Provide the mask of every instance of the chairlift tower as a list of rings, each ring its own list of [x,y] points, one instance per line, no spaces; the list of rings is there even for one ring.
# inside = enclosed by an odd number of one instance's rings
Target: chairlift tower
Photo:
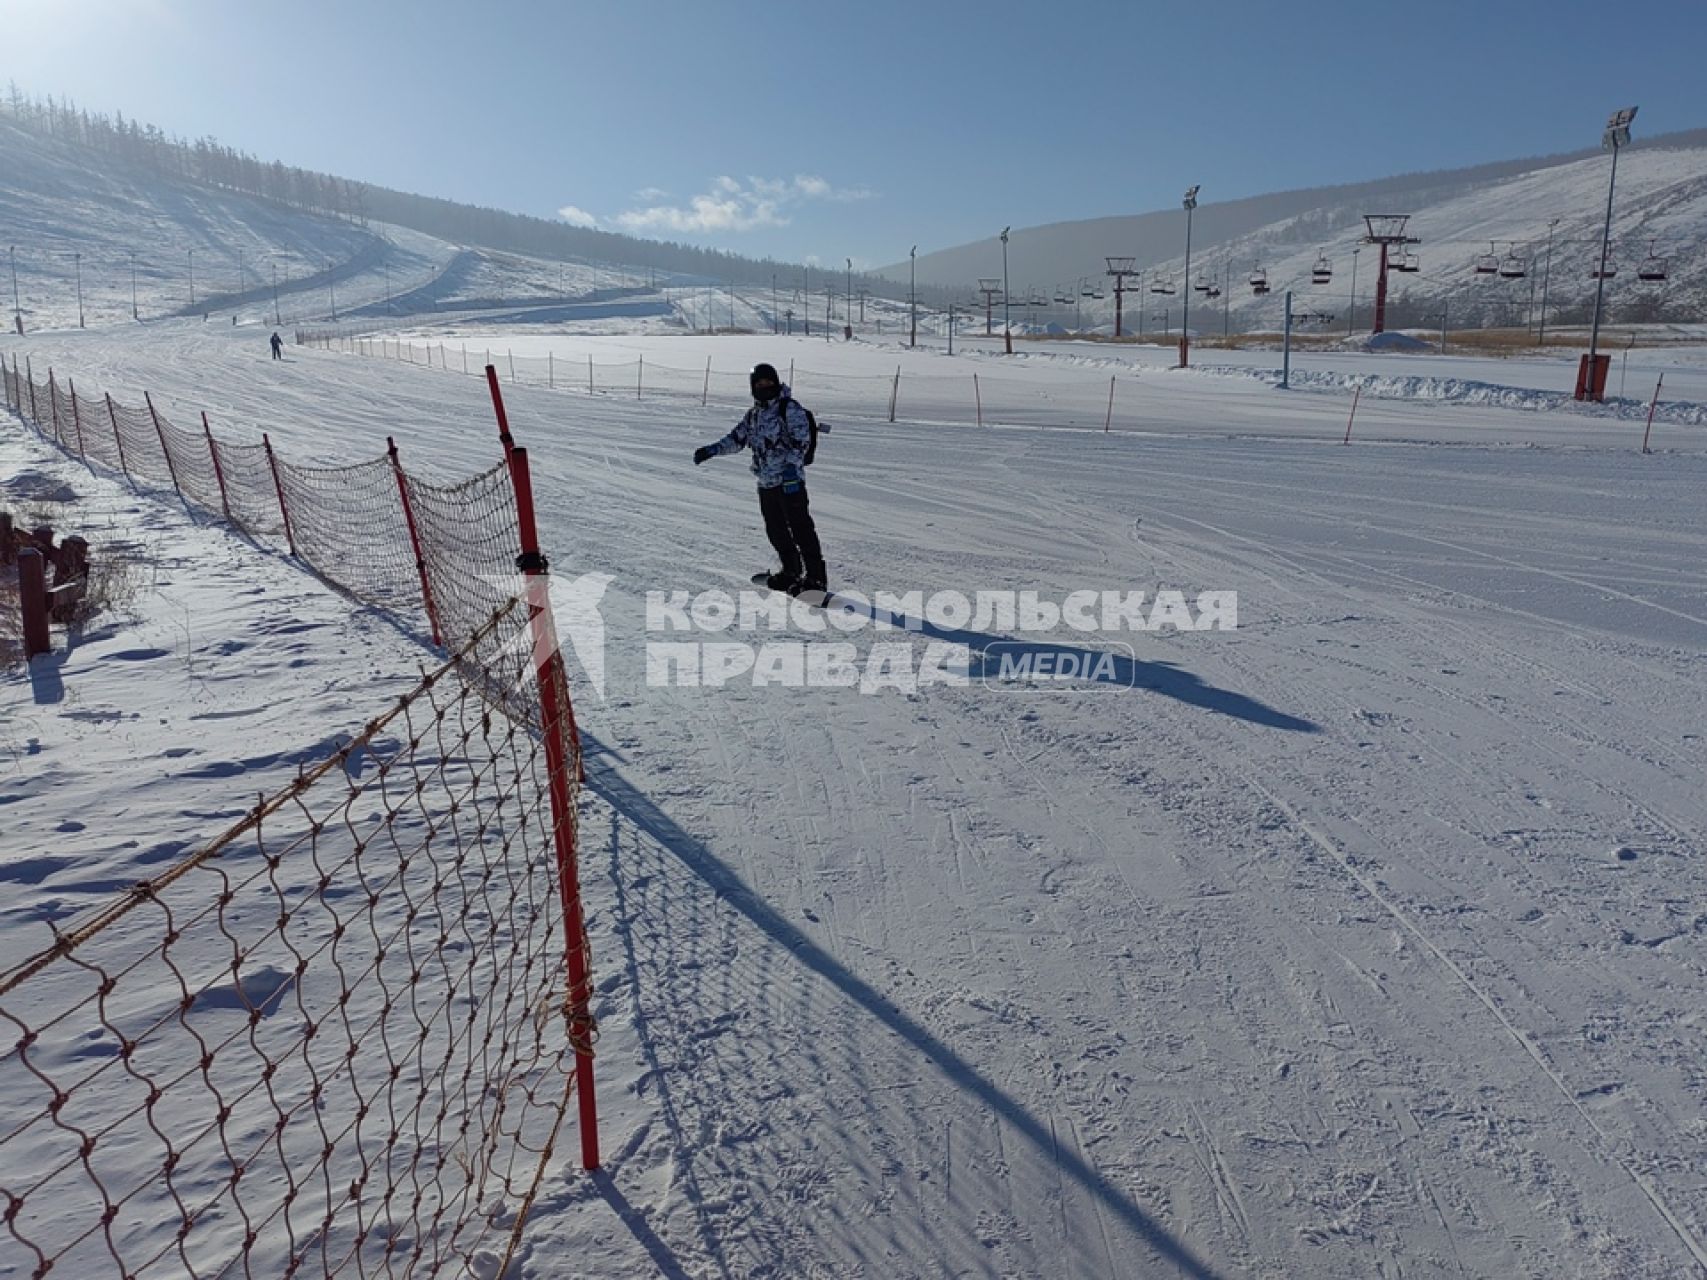
[[[1135,257],[1105,257],[1107,268],[1106,274],[1114,278],[1115,314],[1115,336],[1118,340],[1122,335],[1122,327],[1124,280],[1138,273],[1134,270]]]
[[[978,289],[984,296],[986,308],[986,336],[993,336],[993,297],[1003,292],[1003,285],[1001,279],[989,278],[980,278]]]
[[[1389,249],[1397,245],[1401,251],[1401,261],[1406,261],[1405,270],[1409,269],[1402,246],[1421,242],[1418,238],[1406,235],[1405,229],[1410,215],[1384,214],[1365,214],[1367,232],[1362,243],[1380,246],[1380,255],[1377,270],[1376,298],[1372,334],[1381,334],[1384,330],[1388,275],[1390,267]]]

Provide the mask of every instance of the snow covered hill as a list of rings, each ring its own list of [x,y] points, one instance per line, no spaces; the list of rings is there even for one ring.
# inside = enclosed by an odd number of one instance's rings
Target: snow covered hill
[[[1171,309],[1176,322],[1186,288],[1214,279],[1224,287],[1220,302],[1192,295],[1193,328],[1218,334],[1226,306],[1231,327],[1279,329],[1281,290],[1292,288],[1299,308],[1336,313],[1343,324],[1352,299],[1353,251],[1358,249],[1356,299],[1365,327],[1374,292],[1375,249],[1361,246],[1364,213],[1408,213],[1420,271],[1390,278],[1393,324],[1423,324],[1446,304],[1456,325],[1524,325],[1547,273],[1550,317],[1581,323],[1593,295],[1590,273],[1602,235],[1610,156],[1590,154],[1217,203],[1207,191],[1193,219],[1192,281],[1184,280],[1185,215],[1179,209],[1014,230],[1009,241],[1010,295],[1055,294],[1094,283],[1104,298],[1075,300],[1093,324],[1112,324],[1113,302],[1104,255],[1131,255],[1145,272],[1140,294],[1126,297],[1128,317],[1141,297],[1148,310]],[[1620,154],[1611,256],[1619,274],[1607,286],[1610,314],[1623,318],[1699,321],[1707,314],[1707,132],[1699,131],[1638,143]],[[1001,246],[994,239],[919,256],[919,280],[965,287],[975,277],[1001,276]],[[1492,252],[1503,262],[1514,255],[1524,260],[1525,276],[1513,279],[1475,273],[1475,260]],[[1651,254],[1666,260],[1668,280],[1651,284],[1636,280],[1638,268]],[[1255,297],[1247,279],[1258,269],[1265,271],[1271,294]],[[1315,285],[1312,270],[1320,257],[1330,262],[1332,279]],[[905,284],[907,262],[885,268],[882,273]],[[1056,305],[1044,313],[1051,320],[1073,315],[1072,305]],[[1158,275],[1174,289],[1172,296],[1153,293]],[[1554,239],[1551,270],[1545,268],[1549,231]]]

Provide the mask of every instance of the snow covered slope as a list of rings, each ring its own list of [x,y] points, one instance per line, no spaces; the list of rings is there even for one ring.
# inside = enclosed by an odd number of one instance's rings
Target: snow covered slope
[[[657,687],[646,681],[646,593],[737,586],[767,558],[749,478],[732,459],[693,468],[690,450],[728,429],[729,407],[509,387],[510,424],[531,455],[554,573],[609,572],[605,697],[575,675],[591,795],[583,820],[609,1168],[597,1179],[562,1169],[536,1210],[521,1275],[1232,1276],[1512,1275],[1671,1279],[1707,1266],[1701,1071],[1707,743],[1707,535],[1700,518],[1703,454],[1599,448],[1457,448],[962,426],[842,417],[811,477],[835,580],[865,590],[1237,589],[1237,631],[1070,636],[1078,647],[1130,646],[1131,689],[1022,693],[976,685],[918,690]],[[294,347],[284,362],[221,328],[182,323],[3,343],[101,386],[219,410],[301,457],[365,455],[392,433],[408,455],[463,474],[495,456],[489,405],[479,379]],[[1213,428],[1314,410],[1248,377],[1191,373],[1152,389],[1171,415]],[[49,792],[26,753],[14,763],[4,857],[39,857]],[[135,830],[92,823],[54,846],[119,877]],[[363,717],[374,689],[304,717],[302,746]],[[621,338],[628,350],[690,369],[709,341]],[[789,631],[776,639],[870,652],[895,634]],[[822,360],[827,343],[764,343],[773,359]],[[6,723],[41,714],[17,680],[7,685]],[[1017,361],[1005,377],[1060,389],[1049,366]],[[328,648],[315,688],[343,669]],[[1512,411],[1434,405],[1464,418]],[[281,677],[279,706],[303,696]]]

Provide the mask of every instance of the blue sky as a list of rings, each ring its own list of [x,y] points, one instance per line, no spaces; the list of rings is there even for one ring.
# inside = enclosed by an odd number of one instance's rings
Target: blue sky
[[[1240,0],[1104,3],[847,0],[837,4],[646,0],[588,3],[344,0],[0,0],[7,75],[32,94],[68,94],[88,109],[121,110],[190,138],[207,134],[258,155],[427,194],[765,256],[872,267],[1019,226],[1172,207],[1187,184],[1201,182],[1203,201],[1593,146],[1610,109],[1639,103],[1638,136],[1707,125],[1700,58],[1707,45],[1707,3],[1438,3],[1423,7]]]

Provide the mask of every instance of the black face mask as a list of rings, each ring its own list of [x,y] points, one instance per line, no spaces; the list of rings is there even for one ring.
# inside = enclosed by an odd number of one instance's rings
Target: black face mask
[[[780,384],[772,381],[750,383],[753,398],[762,403],[767,403],[775,399],[780,393]]]

